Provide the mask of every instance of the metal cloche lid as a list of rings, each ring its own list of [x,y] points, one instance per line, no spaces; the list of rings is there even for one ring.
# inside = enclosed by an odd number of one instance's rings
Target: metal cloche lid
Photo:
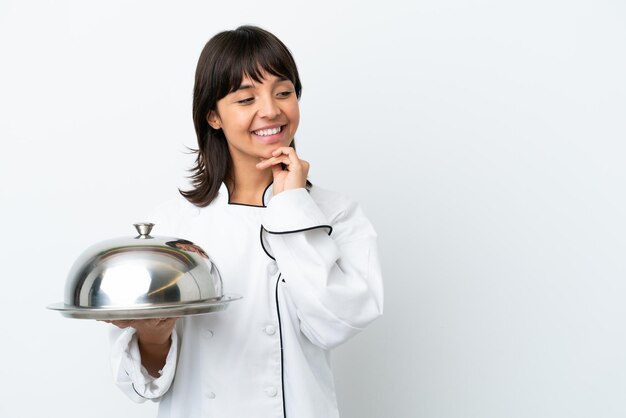
[[[47,308],[59,311],[64,316],[74,318],[110,320],[184,316],[225,310],[229,302],[242,298],[237,295],[223,295],[222,290],[222,277],[210,257],[198,246],[189,241],[179,238],[151,236],[152,223],[139,223],[134,225],[139,235],[132,238],[118,238],[97,243],[84,251],[75,262],[66,280],[64,303],[51,304]]]

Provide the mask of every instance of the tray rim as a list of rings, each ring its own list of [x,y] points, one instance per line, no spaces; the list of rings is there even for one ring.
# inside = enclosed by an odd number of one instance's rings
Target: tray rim
[[[47,309],[56,311],[66,317],[80,319],[113,320],[136,319],[144,319],[166,317],[177,317],[204,314],[224,310],[230,302],[242,299],[242,296],[235,294],[228,294],[218,298],[189,303],[162,305],[151,305],[135,307],[125,307],[121,308],[117,307],[89,308],[68,305],[63,302],[55,303],[48,305]]]

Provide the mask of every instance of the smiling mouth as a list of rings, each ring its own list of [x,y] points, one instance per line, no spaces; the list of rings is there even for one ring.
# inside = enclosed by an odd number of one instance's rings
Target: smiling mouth
[[[255,131],[251,131],[256,135],[264,137],[267,136],[275,135],[281,132],[283,128],[283,126],[273,128],[269,129],[264,129]]]

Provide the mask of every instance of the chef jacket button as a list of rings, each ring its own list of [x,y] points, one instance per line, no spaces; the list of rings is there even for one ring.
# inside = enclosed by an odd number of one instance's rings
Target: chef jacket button
[[[207,338],[212,338],[214,334],[215,333],[211,330],[207,330],[206,329],[205,334]]]
[[[275,261],[271,261],[273,262],[270,262],[267,268],[268,272],[272,275],[275,275],[278,271],[278,267]]]
[[[265,387],[265,392],[268,397],[275,397],[277,394],[278,393],[275,387],[267,387],[266,389]]]
[[[276,332],[276,327],[272,325],[269,325],[264,328],[265,333],[269,335],[274,335]]]
[[[207,394],[206,395],[208,399],[215,399],[216,396],[214,392],[207,392]]]

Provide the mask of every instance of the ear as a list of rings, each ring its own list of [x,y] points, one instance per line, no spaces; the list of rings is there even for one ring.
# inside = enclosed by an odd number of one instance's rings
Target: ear
[[[206,118],[208,123],[213,129],[217,130],[221,129],[221,120],[217,112],[212,110],[208,113]]]

